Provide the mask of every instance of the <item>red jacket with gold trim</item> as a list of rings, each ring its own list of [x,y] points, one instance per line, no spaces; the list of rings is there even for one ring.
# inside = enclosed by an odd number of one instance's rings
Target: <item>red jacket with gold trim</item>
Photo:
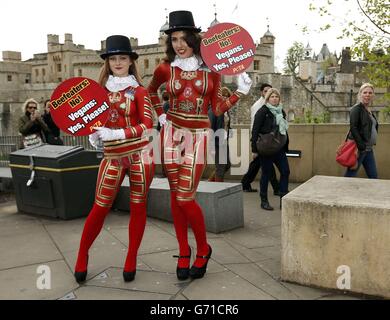
[[[150,142],[147,137],[142,134],[148,129],[152,128],[153,124],[153,113],[149,96],[147,90],[141,86],[135,88],[131,86],[118,92],[111,92],[107,90],[107,93],[110,106],[109,113],[109,117],[105,125],[105,127],[113,129],[124,129],[126,139],[123,140],[109,141],[104,142],[104,151],[105,157],[112,158],[120,157],[141,149]]]
[[[159,116],[163,113],[162,104],[157,93],[158,88],[164,83],[166,83],[166,89],[170,96],[170,106],[167,115],[167,119],[172,121],[175,126],[193,129],[204,128],[209,128],[210,124],[208,116],[208,109],[210,104],[215,115],[221,115],[232,107],[240,98],[241,94],[236,91],[229,99],[224,99],[221,94],[221,79],[220,75],[205,68],[201,68],[195,71],[184,71],[177,67],[172,67],[166,62],[159,65],[156,69],[152,80],[148,89],[154,109]]]

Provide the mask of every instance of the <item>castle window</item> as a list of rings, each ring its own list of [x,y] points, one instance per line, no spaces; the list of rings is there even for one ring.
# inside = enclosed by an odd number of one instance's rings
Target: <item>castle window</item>
[[[144,69],[148,69],[149,67],[149,61],[150,60],[146,59],[144,61]]]
[[[57,71],[60,72],[62,71],[62,67],[61,64],[57,64]]]
[[[12,81],[12,75],[7,75],[7,81],[10,82]]]
[[[78,69],[78,76],[82,76],[82,69]]]
[[[39,75],[39,70],[37,69],[35,69],[35,76],[38,77]]]
[[[160,58],[156,58],[155,60],[155,64],[157,67],[160,63]]]
[[[260,70],[260,61],[258,60],[254,60],[254,70]]]

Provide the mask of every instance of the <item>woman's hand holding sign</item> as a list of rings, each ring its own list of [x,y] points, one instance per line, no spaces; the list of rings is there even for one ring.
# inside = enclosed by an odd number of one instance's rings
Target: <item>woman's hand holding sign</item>
[[[237,91],[245,95],[247,95],[252,85],[252,81],[248,74],[245,72],[237,76],[236,80],[237,82],[237,87],[238,85]]]
[[[104,127],[95,127],[92,129],[95,129],[98,136],[102,141],[106,141],[121,140],[125,139],[125,133],[123,129],[111,129]]]
[[[96,149],[98,148],[100,144],[99,140],[100,140],[99,136],[97,132],[93,132],[95,133],[90,134],[88,137],[90,144]]]

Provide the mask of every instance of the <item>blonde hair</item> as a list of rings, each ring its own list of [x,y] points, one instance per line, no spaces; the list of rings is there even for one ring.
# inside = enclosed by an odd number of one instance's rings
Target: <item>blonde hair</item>
[[[371,88],[374,94],[374,86],[372,84],[368,83],[364,83],[360,88],[358,92],[357,99],[358,102],[362,102],[361,97],[363,90],[367,88]]]
[[[106,58],[100,72],[98,83],[102,86],[104,87],[109,77],[109,75],[113,74],[111,70],[110,71],[109,60],[107,56]],[[134,60],[129,56],[130,57],[130,61],[132,62],[129,68],[129,75],[134,75],[138,83],[142,86],[142,81],[139,75],[138,67],[136,61]]]
[[[279,91],[275,88],[270,88],[267,92],[264,98],[265,98],[265,103],[267,103],[269,99],[272,94],[276,94],[279,98],[279,100],[281,100],[281,96]],[[280,104],[280,101],[279,102]]]
[[[32,98],[27,99],[23,104],[22,107],[23,114],[24,113],[28,110],[27,109],[28,104],[33,103],[37,106],[37,110],[39,111],[40,110],[40,106],[38,102],[34,99]]]

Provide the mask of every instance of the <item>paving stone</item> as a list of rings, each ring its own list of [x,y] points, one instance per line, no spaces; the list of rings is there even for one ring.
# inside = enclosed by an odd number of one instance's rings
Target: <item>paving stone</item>
[[[123,268],[125,261],[127,253],[127,248],[120,244],[121,243],[117,243],[109,247],[96,247],[92,246],[90,250],[89,255],[88,271],[87,280],[93,278],[107,269],[111,267]],[[65,260],[73,271],[77,258],[78,250],[64,253]],[[141,256],[138,256],[137,263],[137,269],[144,270],[151,270],[147,265],[143,263]]]
[[[150,292],[134,291],[123,289],[112,288],[98,287],[88,285],[81,287],[74,291],[75,299],[80,300],[166,300],[170,299],[171,295],[169,294],[152,293]]]
[[[309,300],[317,299],[329,295],[333,292],[329,290],[324,290],[300,285],[287,282],[283,282],[283,285],[288,288],[300,297],[300,299]]]
[[[258,248],[249,249],[234,242],[229,240],[225,239],[231,246],[237,250],[247,259],[251,262],[258,262],[269,259],[269,257],[256,250],[260,249]]]
[[[252,284],[231,272],[228,271],[211,275],[207,273],[204,278],[195,280],[190,283],[187,288],[182,291],[182,294],[187,298],[191,300],[240,300],[242,299],[255,300],[259,299],[264,300],[268,300],[273,299],[270,295],[260,290]]]
[[[280,240],[281,238],[281,226],[280,225],[274,226],[263,227],[257,230],[263,234],[272,236],[274,238]]]
[[[214,260],[220,264],[237,263],[242,263],[249,262],[249,261],[242,253],[227,242],[225,240],[221,239],[214,239],[208,243],[212,246],[213,252],[212,256],[213,260]]]
[[[247,248],[254,248],[268,246],[276,245],[280,241],[268,235],[263,234],[259,231],[244,229],[240,229],[224,234],[225,238],[229,240],[239,244]]]
[[[18,212],[16,204],[17,203],[13,201],[11,202],[1,203],[0,206],[0,219],[8,216],[13,215]]]
[[[280,277],[280,258],[276,258],[278,259],[269,259],[261,261],[257,263],[256,264],[264,271],[269,274],[275,279],[279,279]]]
[[[281,258],[281,249],[280,245],[276,245],[278,246],[270,246],[259,248],[257,248],[251,249],[256,252],[264,258],[261,260],[275,259],[280,260]]]
[[[23,300],[28,299],[56,299],[77,288],[78,284],[74,281],[72,273],[65,262],[60,260],[60,261],[47,262],[45,263],[26,266],[0,271],[0,281],[1,285],[0,296],[0,300],[6,300],[19,299]],[[37,272],[37,268],[42,265],[48,266],[50,269],[50,289],[38,289],[37,283],[42,284],[41,278],[44,274],[49,275],[48,273],[43,274],[39,269],[40,273]],[[49,285],[48,281],[45,285]]]
[[[21,223],[8,221],[8,224],[0,224],[0,270],[3,269],[34,264],[42,262],[62,259],[62,256],[54,244],[43,226],[38,224],[34,221],[28,223],[25,221]]]
[[[178,284],[179,280],[177,280],[176,275],[171,274],[138,270],[134,281],[127,283],[123,281],[123,269],[119,268],[110,268],[105,271],[109,276],[105,279],[92,279],[85,284],[88,286],[95,286],[109,288],[114,288],[148,292],[152,293],[167,294],[173,295],[179,292],[181,288]]]
[[[145,229],[144,235],[139,250],[139,254],[158,252],[177,249],[178,245],[177,242],[176,237],[172,235],[167,233],[160,229],[152,225],[147,225]],[[124,243],[128,243],[128,229],[118,229],[114,228],[110,229],[110,233]]]
[[[274,279],[268,274],[262,270],[255,264],[236,264],[232,265],[226,265],[227,268],[252,284],[261,290],[265,292],[271,296],[275,299],[282,300],[288,299],[289,300],[294,300],[299,299],[298,295],[294,293],[278,281]]]
[[[71,251],[78,250],[83,229],[85,223],[78,225],[50,225],[46,226],[46,228],[56,244],[62,252],[67,252]],[[117,239],[111,233],[104,229],[103,228],[93,243],[92,247],[99,248],[109,248],[116,244],[120,244],[123,246],[127,245],[128,240],[123,244]]]

